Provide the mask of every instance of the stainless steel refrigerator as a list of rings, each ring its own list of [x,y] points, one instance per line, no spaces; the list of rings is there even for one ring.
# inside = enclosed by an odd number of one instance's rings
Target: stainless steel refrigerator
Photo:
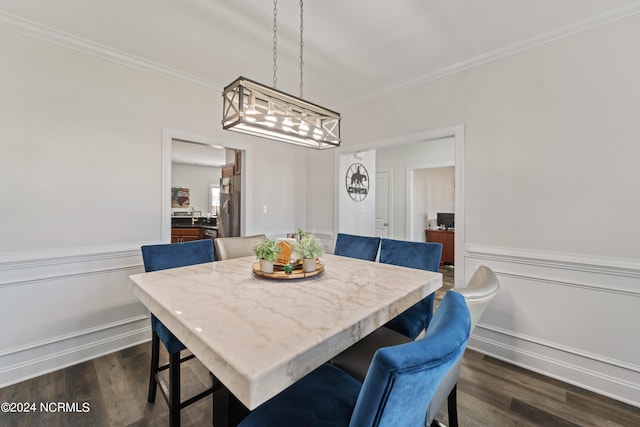
[[[236,237],[240,236],[241,187],[241,174],[220,179],[220,210],[218,220],[219,237]]]

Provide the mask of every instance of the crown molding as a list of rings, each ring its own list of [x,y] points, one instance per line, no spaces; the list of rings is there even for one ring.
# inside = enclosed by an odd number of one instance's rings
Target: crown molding
[[[570,20],[546,31],[498,48],[481,53],[470,58],[444,65],[416,79],[396,85],[340,105],[339,108],[349,108],[389,94],[409,89],[452,74],[563,38],[640,13],[640,2],[635,0],[614,7],[605,9],[593,14]],[[4,12],[0,11],[0,27],[57,44],[166,78],[220,92],[224,86],[213,82],[158,63],[141,58],[41,24]]]
[[[208,90],[222,91],[222,86],[210,81],[158,63],[144,59],[139,57],[53,28],[0,11],[0,27],[32,37],[53,43],[91,55],[150,73],[157,76],[204,88]]]
[[[384,96],[416,87],[446,76],[450,75],[530,49],[597,27],[640,13],[640,1],[634,1],[614,7],[605,9],[595,13],[573,19],[542,32],[492,50],[484,52],[469,58],[447,64],[429,72],[416,79],[378,91],[369,95],[338,106],[338,109],[344,109],[365,103]]]

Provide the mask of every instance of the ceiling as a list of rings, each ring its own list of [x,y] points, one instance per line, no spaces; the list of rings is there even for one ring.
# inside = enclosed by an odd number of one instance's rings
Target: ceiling
[[[226,149],[218,146],[213,146],[177,140],[172,140],[172,149],[171,151],[172,163],[178,163],[201,166],[211,166],[218,167],[226,164]]]
[[[638,0],[422,0],[383,1],[358,0],[307,0],[304,4],[304,99],[337,110],[386,92],[420,83],[441,75],[629,15],[640,12]],[[140,60],[148,65],[211,87],[220,89],[240,75],[271,85],[273,73],[273,2],[268,0],[131,0],[125,1],[103,0],[0,0],[0,25],[66,43],[74,43],[133,62]],[[297,0],[278,0],[278,89],[299,96],[299,4]]]

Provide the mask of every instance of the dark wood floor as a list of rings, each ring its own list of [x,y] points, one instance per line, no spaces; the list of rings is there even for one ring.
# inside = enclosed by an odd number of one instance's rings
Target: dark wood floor
[[[36,403],[36,411],[28,413],[0,413],[0,426],[106,426],[168,426],[168,410],[159,392],[156,404],[148,404],[146,400],[150,354],[150,344],[146,343],[29,380],[0,390],[0,402]],[[640,409],[523,369],[467,349],[457,389],[460,427],[493,426],[580,426],[633,427],[640,426]],[[182,426],[211,426],[212,398],[208,397],[182,411]],[[210,381],[208,372],[196,359],[183,368],[183,392],[193,394]],[[444,271],[446,288],[452,285],[452,272]],[[447,424],[446,407],[440,411],[438,419]],[[50,404],[56,411],[44,412],[39,403]],[[69,405],[70,412],[56,409],[57,402]],[[437,294],[438,301],[446,289]]]

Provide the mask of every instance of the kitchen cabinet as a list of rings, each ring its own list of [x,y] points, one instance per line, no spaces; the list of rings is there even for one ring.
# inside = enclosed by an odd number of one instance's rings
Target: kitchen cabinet
[[[449,230],[442,230],[426,229],[426,242],[437,242],[443,245],[441,260],[440,264],[442,265],[447,264],[454,265],[454,256],[455,252],[454,247],[455,235],[455,231]]]
[[[171,235],[171,243],[176,243],[192,241],[196,240],[200,240],[204,238],[202,228],[198,227],[185,228],[173,227]]]

